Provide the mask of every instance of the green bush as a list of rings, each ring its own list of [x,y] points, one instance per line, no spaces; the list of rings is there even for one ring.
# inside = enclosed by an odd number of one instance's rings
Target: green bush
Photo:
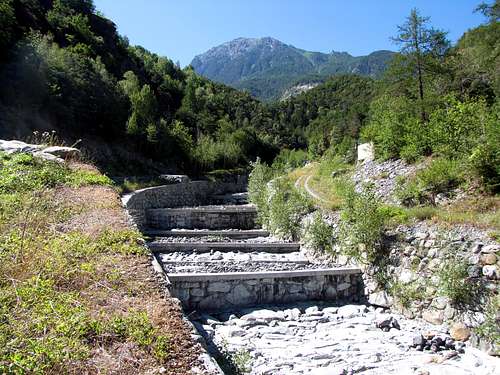
[[[269,201],[267,228],[276,235],[282,238],[289,239],[297,239],[301,230],[300,219],[312,209],[312,204],[308,197],[303,193],[298,191],[288,179],[281,177],[273,180],[268,188],[269,194]]]
[[[378,199],[371,187],[365,187],[359,194],[355,190],[353,185],[346,192],[346,194],[340,215],[341,219],[340,224],[339,238],[342,250],[346,255],[350,256],[359,261],[372,264],[377,262],[382,246],[382,241],[386,218]]]
[[[477,145],[472,151],[469,158],[472,167],[475,172],[481,179],[488,190],[494,193],[500,193],[500,145],[500,101],[493,108],[491,116],[485,126],[483,135]]]
[[[453,304],[462,309],[474,309],[478,307],[482,296],[484,292],[478,280],[473,279],[469,277],[468,268],[468,263],[463,259],[456,257],[452,257],[444,263],[439,272],[439,282],[438,289],[440,294],[449,298]]]
[[[366,141],[373,141],[374,143],[377,157],[384,160],[399,157],[401,151],[407,144],[408,140],[407,129],[422,128],[419,125],[413,110],[411,101],[403,97],[397,97],[385,95],[372,101],[370,108],[370,122],[361,132],[362,139]],[[414,129],[411,134],[418,130]]]
[[[379,209],[379,211],[386,219],[390,221],[398,224],[402,223],[406,223],[408,222],[410,218],[408,214],[407,210],[404,209],[398,206],[385,205],[381,205]]]
[[[459,161],[442,158],[439,158],[434,160],[425,168],[417,172],[415,176],[407,181],[402,180],[398,180],[398,185],[396,191],[396,196],[403,204],[411,206],[426,203],[435,204],[436,195],[442,193],[448,193],[465,181],[463,164]]]
[[[318,174],[321,177],[325,177],[329,179],[332,177],[332,173],[335,172],[339,175],[343,173],[348,171],[351,167],[350,165],[346,163],[340,155],[334,153],[333,149],[329,149],[323,156],[319,161]]]
[[[491,343],[496,347],[500,347],[500,327],[499,323],[500,301],[500,296],[496,295],[491,297],[488,302],[486,306],[485,313],[485,321],[478,327],[476,329],[477,334],[481,337],[487,340]]]
[[[424,282],[419,281],[415,281],[408,284],[404,284],[400,282],[394,282],[390,283],[389,292],[400,302],[403,307],[408,308],[411,306],[412,302],[418,302],[423,300],[426,298],[425,287]]]
[[[249,175],[248,187],[249,201],[255,204],[258,210],[258,219],[261,225],[267,223],[269,207],[268,184],[274,174],[273,170],[259,159],[254,163],[252,163],[252,169]]]
[[[444,108],[438,109],[431,114],[428,126],[430,130],[431,138],[431,145],[433,153],[441,155],[447,158],[462,158],[470,153],[481,140],[484,135],[485,127],[489,117],[489,111],[484,100],[472,100],[460,101],[452,97],[448,97]]]
[[[315,212],[313,219],[306,228],[305,237],[306,242],[313,250],[323,252],[332,252],[335,239],[333,235],[333,230],[331,226],[326,223],[322,216],[320,212]]]
[[[312,204],[309,198],[295,188],[290,180],[283,176],[277,176],[277,172],[258,159],[253,165],[249,178],[248,189],[250,201],[256,205],[258,209],[258,219],[261,224],[277,236],[289,239],[296,239],[299,234],[301,217],[312,210]]]

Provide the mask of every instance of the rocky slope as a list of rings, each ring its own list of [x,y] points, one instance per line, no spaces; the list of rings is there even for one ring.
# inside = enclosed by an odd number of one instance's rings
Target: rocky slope
[[[390,51],[376,51],[367,56],[353,56],[345,52],[320,53],[303,50],[269,37],[263,38],[239,38],[215,47],[204,53],[195,57],[191,64],[196,72],[209,78],[232,86],[241,89],[247,89],[254,95],[264,99],[270,99],[280,97],[284,90],[293,85],[299,78],[305,85],[308,79],[315,81],[323,79],[333,74],[351,73],[374,77],[379,76],[385,69],[386,65],[394,53]]]

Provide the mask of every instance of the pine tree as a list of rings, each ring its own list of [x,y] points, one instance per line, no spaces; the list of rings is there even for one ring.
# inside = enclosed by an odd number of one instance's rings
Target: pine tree
[[[418,92],[421,108],[421,116],[423,121],[427,121],[427,116],[424,103],[425,95],[424,73],[431,72],[436,68],[432,61],[438,58],[442,58],[449,47],[449,42],[446,38],[446,32],[432,28],[428,25],[430,18],[421,16],[417,9],[412,10],[405,23],[398,27],[398,35],[391,39],[397,44],[401,45],[400,51],[406,59],[405,63],[407,63],[409,68],[415,72],[418,84]]]

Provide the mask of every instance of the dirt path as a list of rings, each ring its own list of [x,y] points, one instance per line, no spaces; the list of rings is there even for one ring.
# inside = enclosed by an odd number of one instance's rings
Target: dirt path
[[[330,203],[330,202],[319,195],[316,191],[312,189],[310,185],[310,181],[313,176],[310,170],[307,173],[301,176],[296,180],[294,185],[296,189],[302,189],[312,198],[323,203]]]

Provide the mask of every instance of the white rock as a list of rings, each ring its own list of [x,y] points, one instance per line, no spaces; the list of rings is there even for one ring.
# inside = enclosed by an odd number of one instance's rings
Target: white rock
[[[374,147],[373,143],[365,143],[358,146],[358,161],[367,162],[373,161],[375,157],[374,151]]]
[[[42,152],[54,155],[55,156],[64,159],[73,158],[77,157],[81,155],[81,152],[77,148],[60,146],[52,146],[43,149]]]
[[[0,150],[8,154],[19,153],[32,153],[41,150],[43,147],[39,145],[28,144],[24,142],[15,140],[9,141],[4,140],[0,140]]]
[[[350,318],[356,315],[363,313],[367,311],[367,309],[365,305],[346,305],[338,308],[337,313],[338,315],[343,317],[344,318]]]
[[[495,253],[500,251],[500,245],[493,244],[491,245],[487,245],[483,247],[482,246],[481,253]]]
[[[483,265],[482,271],[483,275],[489,277],[487,278],[495,279],[499,278],[498,271],[496,265],[485,265],[484,267]]]
[[[285,316],[285,313],[281,311],[282,312],[277,312],[270,310],[264,309],[260,309],[262,310],[256,310],[251,313],[244,315],[240,318],[243,321],[254,321],[261,320],[259,321],[269,322],[273,320],[284,320]]]
[[[416,278],[416,274],[411,271],[412,270],[405,269],[400,273],[399,277],[399,281],[404,284],[408,284],[415,280]]]
[[[376,306],[385,307],[391,307],[393,303],[393,298],[388,295],[386,291],[381,291],[374,293],[370,294],[368,301],[371,304]]]
[[[64,160],[54,155],[47,153],[39,151],[35,151],[37,152],[33,152],[33,156],[37,158],[52,162],[63,163],[64,161]]]

